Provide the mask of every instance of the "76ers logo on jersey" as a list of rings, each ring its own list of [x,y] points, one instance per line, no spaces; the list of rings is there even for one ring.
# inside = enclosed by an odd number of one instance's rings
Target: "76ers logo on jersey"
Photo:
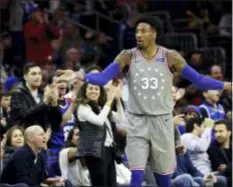
[[[138,70],[141,71],[139,72],[145,75],[151,72],[152,73],[156,75],[153,77],[146,77],[139,78],[139,73],[137,73],[135,74],[137,78],[133,80],[133,84],[134,82],[135,84],[133,88],[137,93],[137,95],[142,97],[145,101],[147,99],[155,99],[155,97],[154,95],[150,98],[146,95],[143,95],[140,91],[141,89],[146,90],[157,90],[157,96],[159,96],[161,95],[160,91],[164,89],[164,84],[166,80],[164,78],[164,74],[160,72],[159,71],[157,68],[153,69],[150,67],[149,66],[146,70],[142,69]],[[140,83],[138,84],[136,84],[138,79],[139,81],[140,79]],[[141,88],[138,87],[140,86]]]

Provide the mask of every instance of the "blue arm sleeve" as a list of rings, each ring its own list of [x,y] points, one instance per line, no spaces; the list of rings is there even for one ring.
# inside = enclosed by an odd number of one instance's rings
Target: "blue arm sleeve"
[[[85,75],[84,80],[86,82],[90,83],[94,85],[97,85],[102,86],[109,82],[111,80],[118,77],[120,74],[120,64],[116,62],[113,62],[101,72],[99,73],[90,73]]]
[[[224,83],[220,81],[218,81],[210,77],[206,76],[200,74],[191,67],[187,65],[183,68],[181,75],[185,78],[192,82],[192,83],[200,89],[205,90],[222,90],[224,86]]]

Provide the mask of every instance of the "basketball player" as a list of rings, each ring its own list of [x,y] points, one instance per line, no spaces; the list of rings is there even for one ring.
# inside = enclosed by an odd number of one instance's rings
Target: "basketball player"
[[[136,33],[137,47],[129,50],[123,50],[107,68],[102,73],[88,74],[83,75],[75,73],[71,70],[66,70],[60,71],[62,78],[68,81],[78,78],[89,83],[99,85],[104,85],[112,79],[118,78],[123,74],[128,82],[130,98],[129,96],[127,115],[129,123],[130,124],[127,130],[127,148],[126,152],[128,157],[130,167],[132,172],[131,183],[132,186],[141,186],[144,174],[144,170],[148,159],[149,159],[157,181],[158,185],[162,187],[166,187],[170,186],[171,182],[170,176],[173,172],[175,166],[174,127],[173,128],[172,113],[173,109],[172,86],[173,74],[177,74],[181,75],[189,80],[200,89],[214,89],[219,90],[223,89],[227,90],[231,90],[231,83],[218,81],[208,77],[203,76],[187,65],[183,57],[174,50],[169,50],[164,47],[157,45],[155,41],[161,30],[161,24],[159,20],[149,17],[140,17],[136,23]]]

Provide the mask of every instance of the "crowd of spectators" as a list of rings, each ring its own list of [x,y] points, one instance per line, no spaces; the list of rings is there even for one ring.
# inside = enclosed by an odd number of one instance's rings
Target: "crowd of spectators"
[[[210,39],[217,36],[222,41],[231,41],[231,30],[229,26],[231,18],[231,2],[218,0],[208,1],[164,1],[128,0],[105,1],[101,0],[92,1],[76,0],[64,1],[8,0],[0,0],[1,21],[0,52],[1,83],[0,88],[0,122],[1,148],[0,163],[1,182],[6,185],[35,186],[43,185],[72,186],[129,185],[131,176],[128,166],[125,151],[127,131],[127,121],[124,114],[127,108],[128,94],[127,82],[123,79],[118,86],[109,83],[103,87],[95,86],[78,81],[68,83],[60,79],[57,69],[69,69],[85,72],[99,72],[113,60],[115,56],[120,50],[135,47],[134,33],[135,29],[135,21],[138,14],[153,11],[168,11],[173,21],[173,33],[188,32],[195,34],[200,41],[203,34],[200,25],[200,19],[203,24],[206,36]],[[178,136],[176,141],[177,167],[172,177],[174,186],[231,186],[232,179],[232,92],[208,90],[204,91],[198,89],[188,82],[178,77],[174,77],[174,86],[172,90],[175,104],[174,111],[174,127]],[[181,51],[190,65],[197,70],[218,80],[231,80],[231,50],[225,48],[226,58],[224,62],[213,61],[206,57],[204,51],[196,50],[187,54],[177,46],[164,46],[176,48]],[[96,19],[92,19],[94,10],[117,21],[113,23],[105,20],[100,20],[99,31],[95,30]],[[143,183],[154,186],[156,183],[148,162]],[[113,149],[108,147],[112,142],[116,142],[118,146]],[[79,24],[86,25],[88,29],[83,29]],[[88,133],[80,136],[80,130]],[[177,23],[174,19],[187,21]],[[92,138],[94,133],[98,135],[97,139]],[[105,151],[101,153],[102,144]],[[221,47],[229,47],[224,43]],[[94,123],[95,129],[90,128]],[[220,43],[213,43],[218,47]]]

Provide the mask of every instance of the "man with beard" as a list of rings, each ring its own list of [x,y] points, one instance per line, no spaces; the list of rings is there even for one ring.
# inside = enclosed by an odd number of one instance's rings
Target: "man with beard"
[[[20,125],[24,124],[24,126],[30,125],[36,121],[43,126],[44,130],[46,130],[50,124],[53,128],[60,125],[61,121],[61,114],[59,108],[57,104],[56,98],[57,92],[55,84],[46,91],[48,91],[45,95],[40,88],[42,79],[41,68],[34,63],[27,63],[24,69],[23,77],[23,81],[16,89],[12,94],[10,115],[12,120],[12,124],[16,125]]]
[[[220,120],[215,122],[214,129],[216,140],[212,142],[208,150],[208,152],[209,158],[211,162],[212,168],[214,171],[218,171],[220,175],[222,175],[226,177],[228,181],[228,185],[231,186],[232,182],[232,153],[231,134],[231,129],[230,124],[226,121],[224,120]]]

